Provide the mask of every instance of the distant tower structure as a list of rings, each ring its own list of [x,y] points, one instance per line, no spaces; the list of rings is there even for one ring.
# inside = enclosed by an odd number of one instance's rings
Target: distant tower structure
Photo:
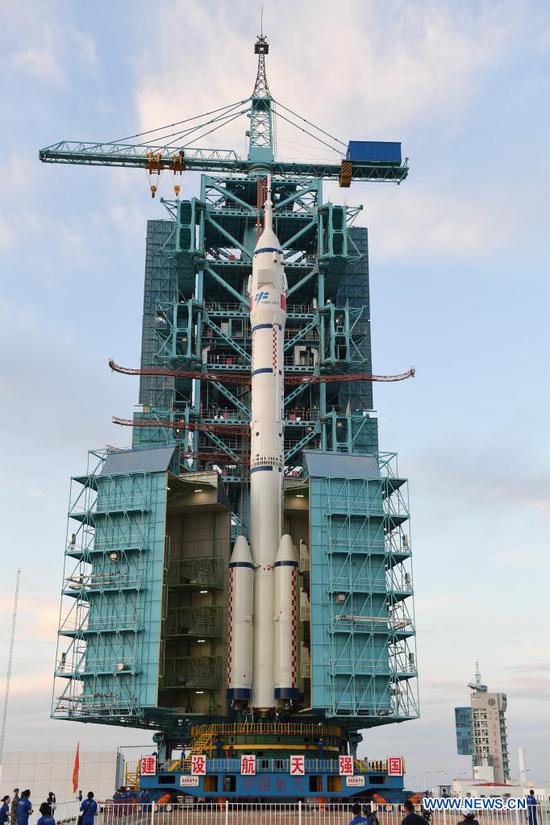
[[[16,625],[21,569],[17,568],[16,583],[13,607],[8,658],[2,715],[2,719],[0,729],[0,766],[2,763],[3,757],[8,707],[11,679]]]
[[[487,692],[487,686],[482,683],[481,673],[478,660],[476,662],[476,667],[474,677],[472,681],[468,683],[468,687],[472,689],[472,691],[477,692]]]
[[[461,755],[468,755],[472,757],[473,775],[475,779],[483,779],[504,785],[510,778],[505,714],[507,707],[507,698],[505,693],[489,692],[487,685],[483,684],[478,661],[476,664],[474,680],[467,685],[472,690],[469,707],[455,707],[455,722],[457,742],[457,752]]]
[[[526,787],[528,782],[528,770],[526,766],[525,752],[523,747],[518,748],[519,777],[519,781],[521,786]]]

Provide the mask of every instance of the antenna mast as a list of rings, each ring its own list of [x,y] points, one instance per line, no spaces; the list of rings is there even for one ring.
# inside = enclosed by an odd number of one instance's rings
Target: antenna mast
[[[6,678],[3,704],[2,721],[0,731],[0,766],[3,761],[4,745],[7,719],[7,715],[11,678],[16,624],[18,603],[21,568],[17,568],[15,594],[13,608],[10,640]]]

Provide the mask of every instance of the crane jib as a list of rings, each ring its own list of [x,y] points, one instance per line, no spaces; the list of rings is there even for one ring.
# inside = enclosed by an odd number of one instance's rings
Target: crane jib
[[[62,142],[40,150],[39,158],[42,162],[81,165],[150,168],[152,152],[155,156],[155,165],[160,170],[173,171],[175,159],[179,159],[181,150],[169,150],[154,146],[135,146],[124,144],[107,144],[72,142]],[[257,164],[249,160],[238,157],[235,152],[228,150],[184,149],[185,169],[206,172],[226,172],[249,175]],[[274,176],[317,177],[325,179],[339,179],[342,163],[328,163],[286,162],[274,160],[264,164]],[[406,162],[400,166],[361,162],[353,162],[352,179],[374,182],[390,182],[399,183],[407,177],[409,168]]]

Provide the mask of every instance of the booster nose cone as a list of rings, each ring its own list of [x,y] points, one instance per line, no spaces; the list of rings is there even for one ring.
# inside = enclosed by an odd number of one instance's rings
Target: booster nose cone
[[[245,536],[241,535],[236,539],[230,560],[230,565],[241,562],[250,563],[252,566],[252,558],[250,548],[247,540]]]
[[[282,562],[289,562],[297,564],[297,558],[295,548],[290,535],[286,534],[281,537],[275,561],[275,565]]]

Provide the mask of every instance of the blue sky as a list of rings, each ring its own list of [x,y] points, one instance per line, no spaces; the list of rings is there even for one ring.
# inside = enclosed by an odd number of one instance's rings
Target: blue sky
[[[375,387],[382,448],[399,451],[401,471],[411,479],[422,719],[367,735],[365,751],[372,758],[404,752],[411,775],[424,783],[468,770],[468,760],[455,756],[453,706],[466,702],[475,659],[479,658],[486,683],[509,694],[508,726],[514,773],[517,746],[524,745],[532,777],[550,784],[548,553],[549,536],[548,137],[550,18],[544,2],[380,2],[343,0],[338,9],[326,0],[264,0],[264,19],[271,46],[267,72],[274,97],[344,139],[401,140],[411,165],[410,177],[401,187],[355,184],[347,191],[326,187],[334,201],[365,205],[359,223],[369,226],[374,360],[377,372],[397,372],[415,364],[415,382]],[[163,206],[149,198],[144,172],[40,165],[37,150],[60,139],[113,139],[247,97],[255,77],[254,39],[259,15],[257,2],[129,2],[80,4],[56,0],[1,3],[0,60],[2,113],[0,244],[2,279],[0,302],[2,432],[0,628],[0,661],[7,659],[9,613],[17,563],[23,567],[21,606],[6,749],[72,748],[77,738],[95,748],[148,739],[145,735],[48,721],[69,476],[83,470],[87,448],[126,443],[129,435],[111,425],[111,414],[129,415],[137,399],[137,383],[108,373],[107,357],[132,365],[138,362],[146,219],[163,216]],[[280,157],[320,157],[303,135],[280,129],[277,146]],[[243,122],[215,135],[211,144],[244,151]],[[183,194],[196,191],[197,177],[187,174]]]

